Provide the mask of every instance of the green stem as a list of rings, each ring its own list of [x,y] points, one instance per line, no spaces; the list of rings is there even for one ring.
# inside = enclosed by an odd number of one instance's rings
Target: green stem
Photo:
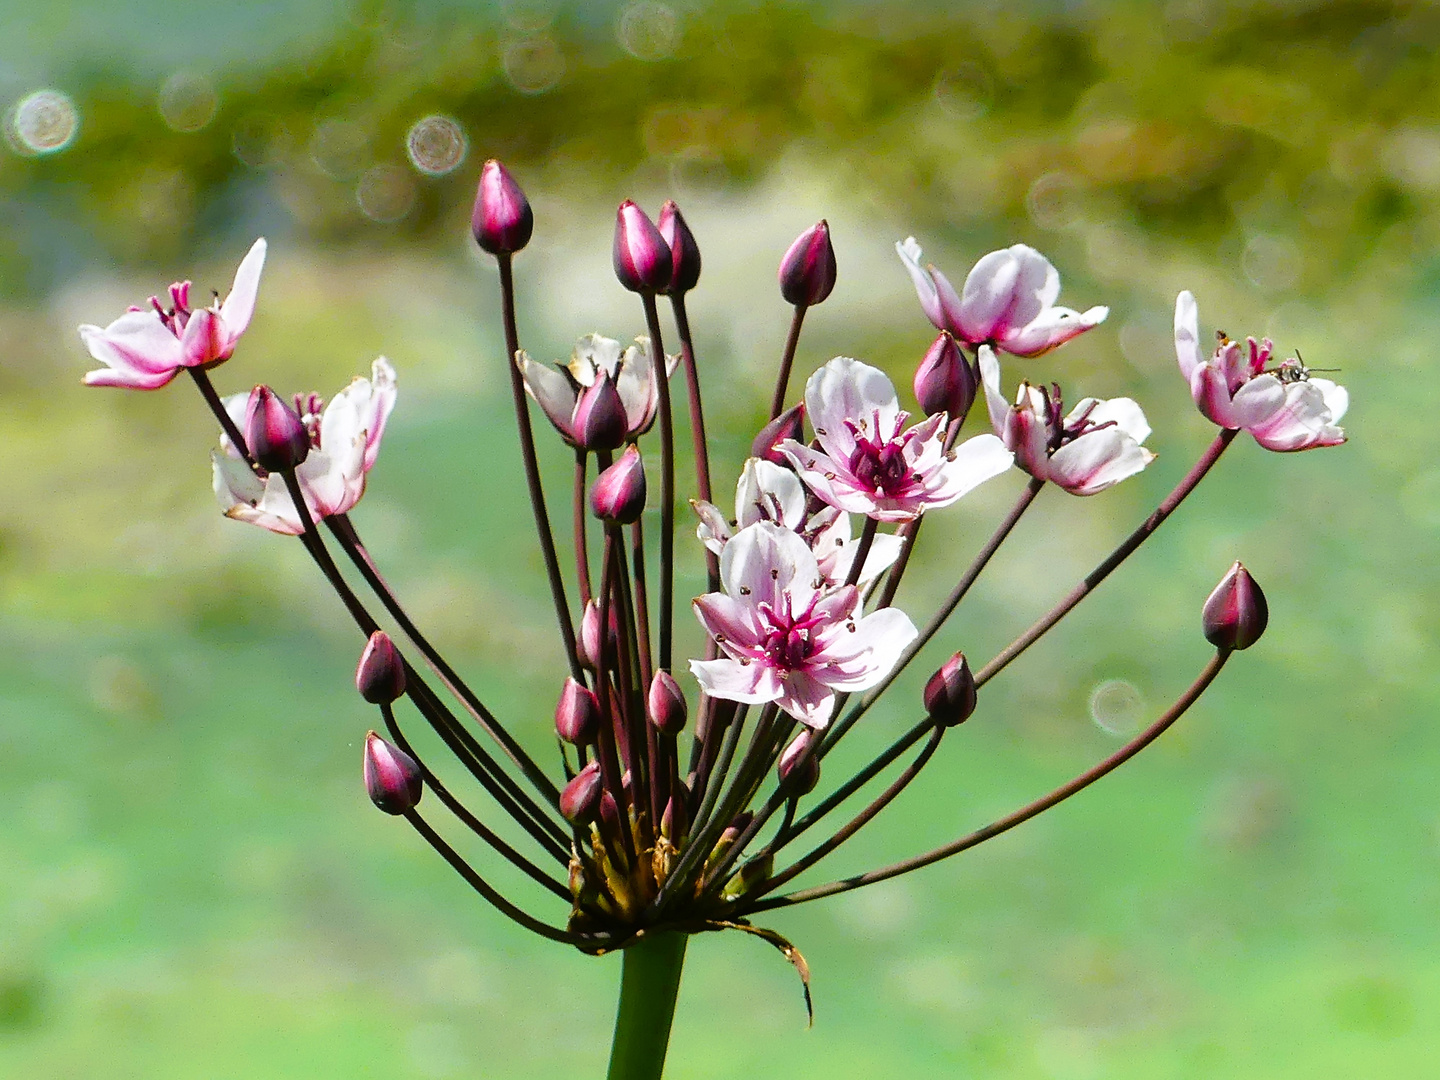
[[[662,1076],[682,970],[688,935],[676,932],[648,934],[622,952],[622,981],[607,1080],[658,1080]]]

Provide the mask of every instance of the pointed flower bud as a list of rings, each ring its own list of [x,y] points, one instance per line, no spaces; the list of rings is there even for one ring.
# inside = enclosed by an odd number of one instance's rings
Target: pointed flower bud
[[[593,692],[573,678],[566,677],[555,712],[555,724],[557,733],[563,740],[574,745],[587,745],[593,743],[598,733],[600,710],[598,699]]]
[[[613,451],[622,445],[627,433],[628,423],[625,405],[613,380],[606,373],[600,372],[593,384],[583,389],[577,400],[571,422],[573,433],[581,448],[592,451]]]
[[[600,613],[598,600],[592,599],[586,603],[581,622],[581,629],[577,644],[577,651],[581,661],[587,668],[594,670],[598,667],[601,657],[600,626]],[[615,606],[611,604],[608,620],[609,624],[608,645],[609,652],[613,656],[617,647],[619,627],[619,618]]]
[[[668,801],[662,814],[661,825],[662,835],[677,847],[689,832],[689,814],[685,798],[681,795],[674,795]]]
[[[836,282],[837,267],[827,222],[822,220],[803,233],[794,241],[781,260],[778,275],[782,295],[786,302],[799,307],[806,307],[821,303],[829,296]]]
[[[363,651],[357,667],[355,679],[357,689],[363,698],[372,704],[387,705],[398,699],[404,694],[406,686],[405,666],[402,657],[387,634],[378,630],[372,634]]]
[[[801,402],[782,413],[763,427],[752,442],[751,456],[788,468],[792,467],[789,460],[777,447],[788,440],[801,441],[805,411],[805,403]]]
[[[563,816],[573,824],[586,824],[596,819],[599,813],[601,793],[603,788],[599,761],[592,761],[577,773],[562,790],[559,801],[559,808]]]
[[[952,421],[964,418],[975,399],[979,384],[977,373],[966,359],[952,336],[942,331],[930,348],[915,373],[913,387],[917,403],[927,416],[945,412]]]
[[[388,814],[401,815],[413,808],[420,801],[422,793],[422,774],[416,760],[371,730],[365,741],[363,775],[368,795],[376,807]]]
[[[672,275],[666,292],[671,295],[683,294],[693,289],[698,282],[701,269],[701,255],[696,241],[677,205],[671,200],[663,204],[658,221],[658,230],[670,249],[672,260]]]
[[[660,733],[674,737],[684,729],[688,713],[687,703],[679,684],[669,672],[662,669],[656,672],[649,689],[647,702],[649,719]]]
[[[814,790],[820,780],[820,763],[813,754],[808,761],[804,761],[815,733],[809,728],[805,728],[789,744],[780,756],[777,766],[777,771],[781,784],[790,783],[789,794],[793,796],[805,795]]]
[[[602,789],[598,799],[598,818],[602,832],[609,838],[618,839],[621,835],[622,822],[623,818],[621,809],[611,792]]]
[[[513,253],[527,246],[533,231],[533,212],[524,193],[508,171],[498,160],[490,159],[483,165],[472,217],[472,232],[480,248],[493,255]]]
[[[932,675],[924,689],[923,698],[926,709],[932,720],[939,726],[950,727],[960,724],[973,715],[977,702],[977,691],[973,675],[963,653],[957,652]]]
[[[636,292],[660,292],[669,287],[673,274],[672,256],[664,237],[640,207],[627,198],[618,208],[612,253],[613,266],[618,279],[626,289]]]
[[[268,387],[262,385],[254,388],[247,403],[243,433],[252,455],[257,463],[268,472],[283,472],[293,469],[305,461],[310,449],[309,434],[300,418],[291,407]]]
[[[1203,631],[1207,640],[1219,650],[1242,650],[1252,646],[1262,635],[1268,623],[1268,606],[1261,588],[1241,563],[1236,561],[1204,604],[1202,618]]]
[[[639,451],[632,445],[608,468],[601,473],[592,486],[590,500],[592,512],[607,523],[626,525],[638,520],[645,506],[646,488],[644,469]]]
[[[753,820],[753,813],[747,810],[741,810],[732,820],[722,833],[719,842],[727,844],[734,843],[749,826]]]

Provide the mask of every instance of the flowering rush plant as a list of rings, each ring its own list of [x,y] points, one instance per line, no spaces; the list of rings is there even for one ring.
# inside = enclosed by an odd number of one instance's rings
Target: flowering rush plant
[[[855,358],[833,357],[792,392],[790,375],[806,313],[831,294],[838,266],[825,221],[796,239],[779,263],[780,296],[794,309],[765,424],[746,459],[727,466],[737,478],[734,517],[716,501],[686,296],[700,280],[701,251],[678,207],[667,201],[655,222],[630,200],[618,208],[612,260],[619,283],[637,296],[647,333],[628,346],[594,332],[580,339],[568,364],[538,363],[519,348],[512,264],[534,230],[530,203],[501,163],[484,164],[471,229],[496,264],[519,454],[568,670],[555,672],[557,754],[528,750],[444,659],[391,591],[352,521],[397,397],[396,372],[383,357],[330,400],[263,387],[222,399],[208,372],[232,356],[254,313],[266,247],[259,239],[242,262],[226,300],[194,311],[186,282],[80,337],[100,365],[87,384],[158,390],[186,370],[222,429],[213,458],[214,490],[225,515],[300,540],[365,640],[355,684],[382,720],[364,739],[363,781],[376,807],[406,820],[494,909],[535,933],[592,954],[624,951],[610,1078],[660,1077],[689,936],[728,928],[758,935],[782,950],[809,986],[805,961],[790,942],[756,922],[767,912],[862,888],[954,856],[1048,810],[1129,760],[1177,721],[1235,653],[1257,642],[1268,620],[1262,590],[1237,561],[1202,606],[1202,630],[1213,651],[1193,682],[1150,725],[1107,758],[1032,802],[939,848],[838,880],[803,878],[899,797],[954,729],[975,714],[982,688],[1057,624],[1166,521],[1243,430],[1269,451],[1296,451],[1341,444],[1346,391],[1252,338],[1202,349],[1195,298],[1181,292],[1174,311],[1177,362],[1199,411],[1219,428],[1213,441],[1160,505],[1107,558],[999,654],[975,669],[961,650],[939,663],[917,699],[894,703],[916,720],[886,751],[852,774],[821,780],[826,758],[934,639],[1043,488],[1094,496],[1150,466],[1149,426],[1134,400],[1082,398],[1067,410],[1059,386],[1006,389],[1000,354],[1023,360],[1054,349],[1105,320],[1107,309],[1058,307],[1059,275],[1042,254],[1022,244],[981,257],[958,292],[909,238],[896,247],[938,336],[915,370],[910,411],[885,373]],[[922,627],[894,603],[925,519],[1014,467],[1029,475],[1022,492]],[[676,397],[683,395],[694,454],[694,557],[704,556],[709,587],[690,606],[706,637],[702,656],[674,656],[676,535],[690,530],[676,494]],[[525,910],[491,883],[491,871],[462,856],[419,808],[425,791],[446,809],[445,831],[468,831],[555,898],[551,912]],[[546,424],[574,451],[569,543],[558,545],[534,444]],[[442,783],[404,733],[412,714],[429,725],[474,781],[474,798]],[[658,301],[667,298],[680,352],[667,358]],[[961,436],[982,395],[993,432]],[[491,828],[500,813],[525,833],[518,847]],[[894,770],[887,787],[856,808],[861,792]]]

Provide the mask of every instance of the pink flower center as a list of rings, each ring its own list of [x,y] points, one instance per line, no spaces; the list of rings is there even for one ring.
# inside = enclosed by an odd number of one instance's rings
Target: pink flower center
[[[813,614],[814,600],[798,618],[792,615],[789,593],[782,595],[783,607],[779,611],[764,601],[757,606],[765,627],[760,646],[770,664],[776,668],[787,672],[805,668],[816,649],[815,630],[822,620]]]
[[[899,493],[911,477],[904,451],[910,437],[899,435],[907,415],[903,413],[897,415],[893,431],[887,436],[880,431],[878,411],[874,417],[873,436],[865,430],[873,425],[846,420],[854,436],[856,444],[849,461],[850,470],[857,483],[880,495]]]

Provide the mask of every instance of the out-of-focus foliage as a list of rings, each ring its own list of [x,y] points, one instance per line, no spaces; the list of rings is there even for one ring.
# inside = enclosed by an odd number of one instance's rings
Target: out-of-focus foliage
[[[508,19],[382,14],[356,16],[331,43],[295,61],[216,74],[182,67],[160,86],[129,77],[118,58],[96,59],[60,78],[80,117],[76,142],[61,154],[1,158],[0,185],[12,224],[0,244],[0,271],[9,287],[50,284],[58,261],[45,222],[60,221],[123,261],[175,261],[243,206],[253,218],[329,242],[422,238],[471,198],[473,167],[460,167],[455,136],[528,172],[618,190],[638,172],[700,186],[745,183],[794,145],[847,162],[853,181],[935,222],[1000,224],[1029,216],[1051,227],[1089,215],[1207,248],[1241,228],[1287,235],[1244,251],[1260,280],[1314,287],[1341,277],[1380,232],[1429,213],[1440,191],[1440,17],[1431,5],[1365,0],[1320,4],[1191,2],[1113,4],[1097,2],[1064,8],[999,4],[924,11],[891,4],[837,11],[801,4],[719,5],[691,12],[647,2],[625,8],[614,25],[512,8]],[[422,129],[416,154],[406,153],[412,126],[429,116],[457,122]]]

